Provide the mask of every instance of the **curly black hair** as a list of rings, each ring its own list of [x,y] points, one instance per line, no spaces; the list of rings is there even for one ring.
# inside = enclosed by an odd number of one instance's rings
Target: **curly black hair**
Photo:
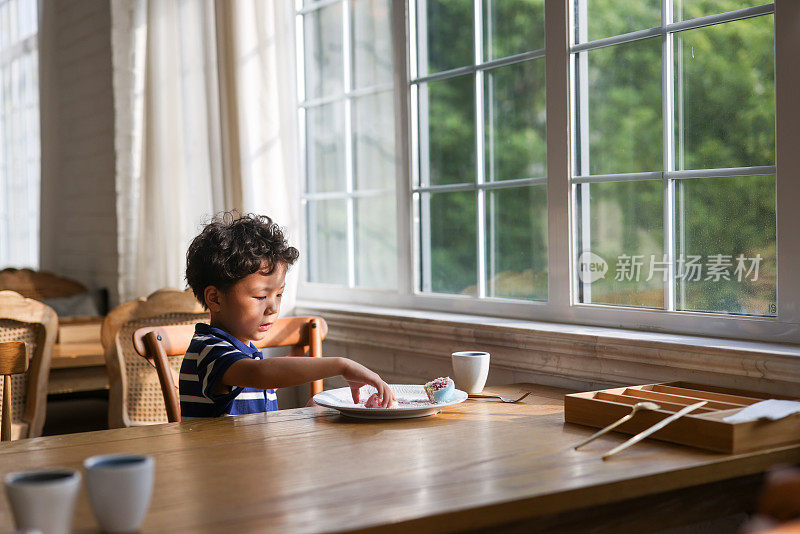
[[[193,240],[187,251],[186,279],[198,301],[207,308],[204,296],[205,289],[211,285],[225,292],[237,282],[247,276],[260,270],[263,262],[267,262],[268,274],[272,273],[278,264],[283,263],[289,266],[297,260],[299,253],[296,248],[289,246],[282,230],[270,217],[256,214],[247,214],[239,216],[237,212],[226,212],[214,217]]]

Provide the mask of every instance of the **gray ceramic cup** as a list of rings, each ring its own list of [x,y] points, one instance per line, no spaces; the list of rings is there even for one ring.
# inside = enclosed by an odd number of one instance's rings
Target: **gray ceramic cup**
[[[453,376],[456,388],[464,391],[470,394],[477,394],[482,392],[488,376],[490,361],[490,355],[488,352],[476,351],[462,351],[452,353]]]
[[[102,530],[111,533],[134,532],[139,530],[148,510],[152,494],[154,477],[154,460],[151,456],[143,455],[113,454],[90,457],[84,461],[84,465],[90,502],[95,515]]]
[[[75,505],[81,481],[80,472],[68,469],[51,469],[49,470],[27,471],[9,473],[5,478],[5,486],[17,529],[24,531],[39,531],[43,534],[67,534],[71,533]]]

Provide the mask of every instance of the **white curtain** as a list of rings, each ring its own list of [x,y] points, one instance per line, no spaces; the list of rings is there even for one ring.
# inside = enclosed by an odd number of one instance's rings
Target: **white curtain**
[[[38,51],[38,21],[36,0],[10,0],[0,3],[0,269],[8,266],[38,268],[39,262],[40,169]]]
[[[292,242],[297,243],[297,211],[294,190],[297,174],[293,60],[294,40],[291,7],[289,2],[252,0],[112,0],[112,38],[116,124],[120,289],[121,300],[128,300],[167,286],[184,288],[185,253],[189,243],[213,214],[231,209],[268,215],[287,228]],[[285,306],[291,309],[296,283],[287,287]]]
[[[237,0],[223,3],[231,6],[231,12],[236,76],[227,78],[236,82],[238,132],[243,208],[247,212],[267,214],[286,229],[289,242],[297,247],[300,242],[300,217],[297,190],[299,186],[296,81],[294,18],[293,2],[284,0]],[[288,271],[282,314],[287,315],[294,307],[297,286],[301,265],[297,264]],[[302,250],[300,264],[305,255]]]

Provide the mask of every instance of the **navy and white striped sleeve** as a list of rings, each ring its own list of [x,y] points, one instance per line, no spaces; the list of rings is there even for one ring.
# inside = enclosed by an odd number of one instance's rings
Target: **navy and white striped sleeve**
[[[216,402],[226,399],[232,399],[241,392],[242,388],[236,387],[221,394],[213,394],[218,388],[225,373],[234,362],[243,359],[251,359],[248,355],[243,353],[226,340],[216,338],[211,340],[206,344],[198,343],[197,352],[193,353],[187,352],[185,358],[191,358],[196,359],[196,371],[202,396]]]

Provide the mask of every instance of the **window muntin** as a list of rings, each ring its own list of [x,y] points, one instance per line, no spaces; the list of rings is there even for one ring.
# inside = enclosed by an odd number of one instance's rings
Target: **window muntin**
[[[363,287],[397,290],[396,169],[391,12],[391,0],[339,0],[299,3],[297,7],[299,57],[303,57],[298,66],[300,104],[299,117],[304,144],[304,186],[301,200],[304,212],[307,258],[306,278],[309,282],[349,287]]]
[[[719,14],[709,19],[684,21],[672,26],[671,2],[665,0],[660,10],[670,23],[621,36],[619,21],[597,17],[594,24],[607,20],[609,28],[595,27],[595,33],[606,39],[591,42],[585,34],[593,28],[585,22],[592,9],[580,0],[575,2],[574,44],[572,48],[574,80],[574,167],[576,304],[611,304],[670,310],[772,316],[776,314],[776,254],[774,155],[774,28],[770,6]],[[587,270],[587,258],[609,269],[605,277],[592,276]],[[618,237],[610,237],[608,229],[619,226]],[[749,268],[754,262],[761,266],[759,276]],[[616,191],[623,196],[609,199],[607,191]],[[691,277],[687,278],[686,266],[693,262]],[[707,4],[694,3],[695,12]],[[695,280],[698,262],[701,280]],[[750,270],[750,279],[740,276]]]

